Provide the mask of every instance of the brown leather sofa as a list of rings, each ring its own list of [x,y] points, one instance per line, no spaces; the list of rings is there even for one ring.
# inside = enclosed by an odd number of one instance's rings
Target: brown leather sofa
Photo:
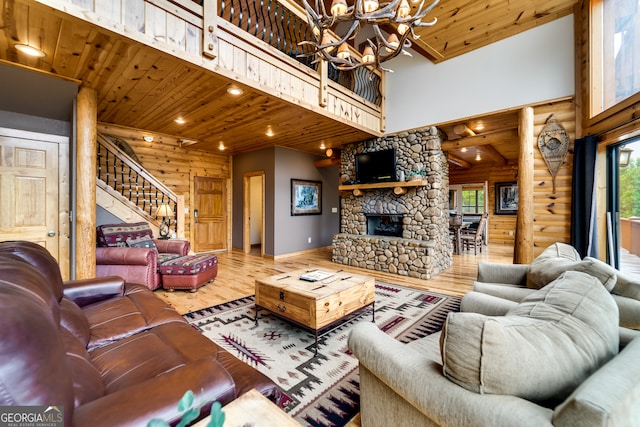
[[[29,241],[0,242],[0,374],[0,405],[18,406],[33,405],[64,406],[65,426],[145,426],[150,419],[161,418],[174,425],[179,419],[177,403],[187,390],[193,390],[198,402],[205,403],[202,416],[207,414],[213,401],[228,403],[250,389],[255,388],[278,404],[281,397],[280,389],[268,378],[239,360],[192,328],[179,314],[155,296],[151,290],[141,285],[125,284],[119,276],[63,282],[56,262],[46,249]]]

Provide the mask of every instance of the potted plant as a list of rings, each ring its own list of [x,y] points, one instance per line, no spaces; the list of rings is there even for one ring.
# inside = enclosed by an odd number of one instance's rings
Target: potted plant
[[[412,170],[407,173],[407,177],[408,181],[417,181],[422,180],[426,172],[424,168],[420,168],[422,169],[418,169]]]

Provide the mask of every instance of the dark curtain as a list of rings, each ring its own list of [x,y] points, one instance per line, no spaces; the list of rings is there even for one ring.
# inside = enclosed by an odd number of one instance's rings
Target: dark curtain
[[[582,257],[589,256],[598,258],[596,214],[595,179],[596,175],[597,135],[589,135],[574,142],[574,149],[572,183],[571,230],[571,243]]]

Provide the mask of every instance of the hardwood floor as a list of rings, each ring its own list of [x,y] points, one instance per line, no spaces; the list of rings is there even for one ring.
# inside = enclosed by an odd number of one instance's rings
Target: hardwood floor
[[[216,253],[218,260],[218,275],[214,282],[201,287],[197,292],[178,291],[170,292],[157,289],[156,294],[182,314],[212,306],[254,294],[255,279],[301,268],[318,268],[330,271],[340,269],[359,274],[374,276],[377,280],[389,282],[420,289],[430,290],[450,295],[461,296],[470,291],[477,274],[477,263],[481,260],[503,263],[512,263],[513,255],[513,246],[492,244],[483,247],[483,252],[475,256],[472,250],[463,251],[461,255],[453,255],[453,266],[429,281],[331,263],[331,250],[327,248],[319,249],[275,260],[269,257],[261,257],[255,254],[244,254],[239,251]],[[348,423],[345,427],[361,427],[360,413]]]
[[[204,286],[194,293],[183,291],[170,292],[162,290],[156,291],[156,295],[175,308],[179,313],[183,314],[254,294],[255,279],[301,268],[319,268],[327,270],[342,270],[360,274],[374,276],[377,280],[389,282],[415,288],[435,291],[450,295],[462,296],[470,290],[477,274],[477,261],[482,260],[504,263],[512,263],[513,246],[492,244],[483,247],[483,252],[475,256],[472,251],[463,251],[461,255],[453,255],[453,266],[430,280],[424,280],[336,264],[331,262],[331,251],[328,247],[277,259],[235,251],[216,253],[218,260],[218,275],[214,282]]]

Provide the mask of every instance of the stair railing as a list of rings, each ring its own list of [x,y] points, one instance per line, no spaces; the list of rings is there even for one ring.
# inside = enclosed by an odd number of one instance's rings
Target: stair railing
[[[163,204],[168,204],[173,215],[170,219],[170,233],[180,237],[184,235],[184,215],[177,214],[184,211],[184,197],[175,193],[156,178],[128,155],[105,135],[97,133],[97,179],[104,184],[106,190],[124,200],[131,208],[136,209],[149,221],[158,226],[162,220],[155,217],[156,210]]]

